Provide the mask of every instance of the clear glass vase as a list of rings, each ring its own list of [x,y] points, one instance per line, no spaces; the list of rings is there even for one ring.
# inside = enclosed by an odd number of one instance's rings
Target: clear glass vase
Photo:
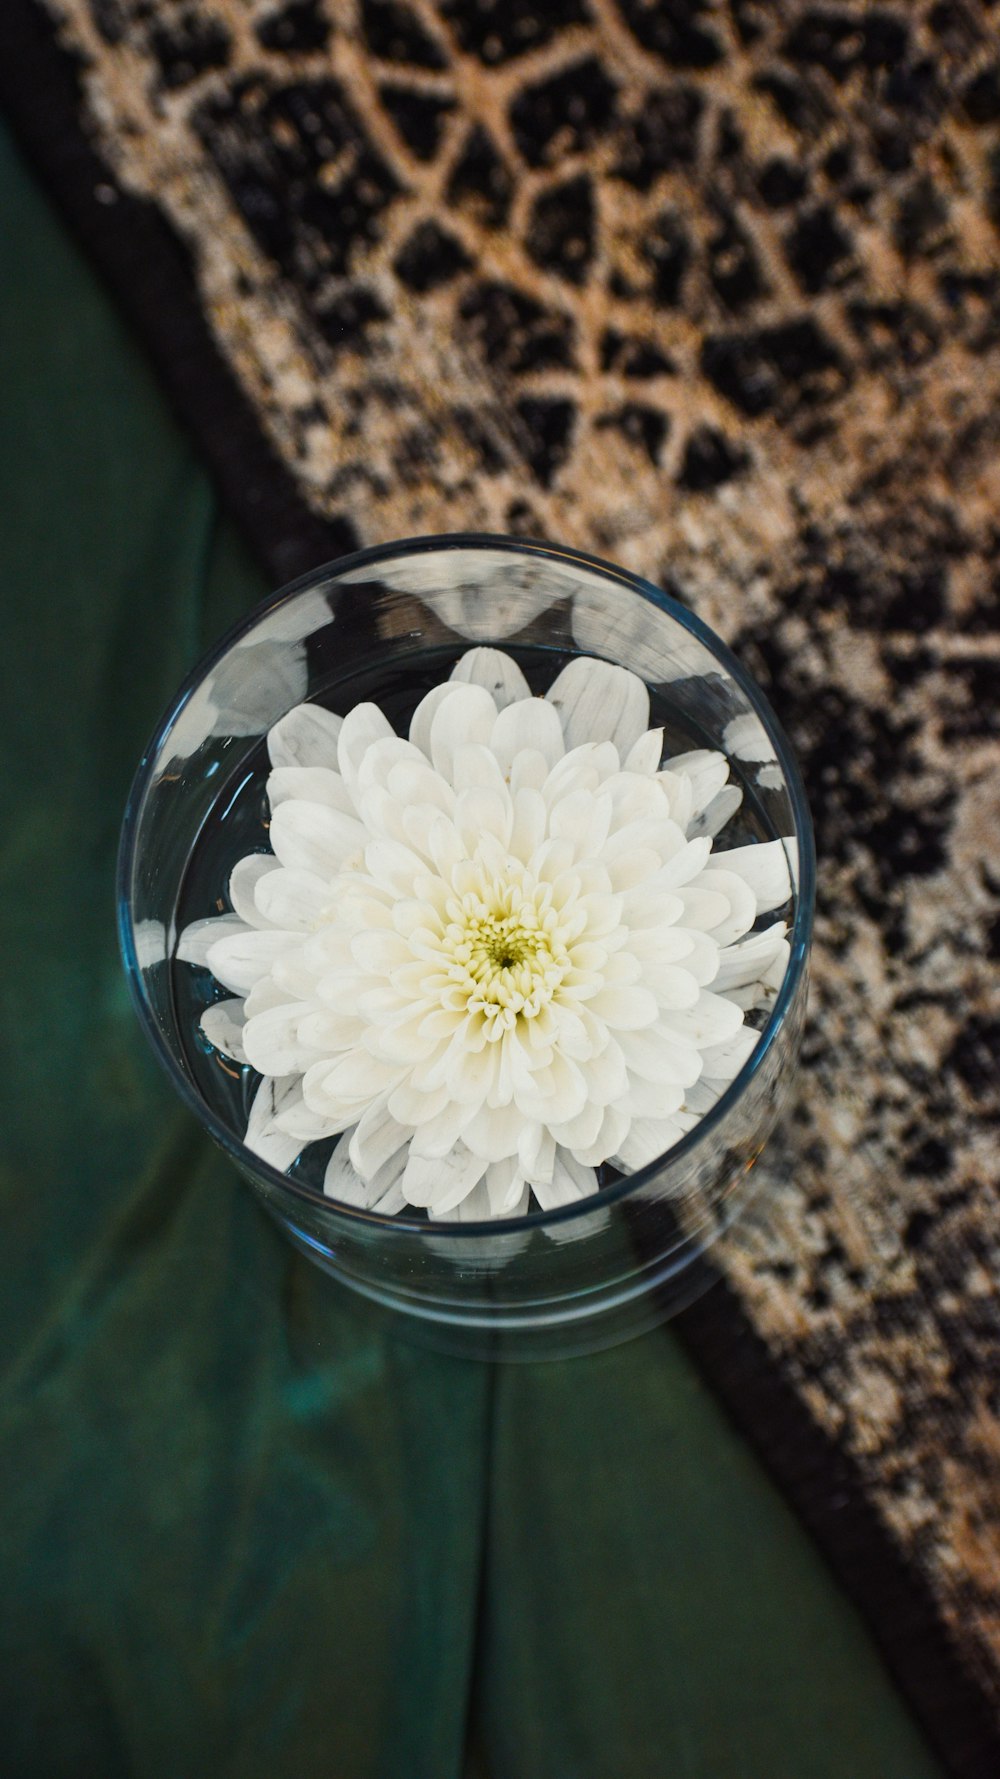
[[[710,1281],[712,1244],[768,1182],[759,1160],[794,1080],[803,1024],[814,893],[814,855],[809,815],[797,766],[769,705],[728,649],[691,613],[639,577],[571,550],[507,538],[455,535],[385,545],[320,568],[258,607],[198,665],[160,722],[139,766],[125,815],[119,863],[119,928],[126,971],[141,1023],[178,1093],[235,1163],[293,1243],[338,1280],[410,1318],[410,1327],[441,1346],[480,1356],[526,1357],[591,1350],[650,1326],[686,1303]],[[266,844],[266,732],[294,705],[311,700],[341,715],[364,698],[377,702],[402,734],[415,703],[472,644],[496,644],[516,657],[535,691],[543,691],[574,654],[595,655],[630,668],[647,682],[656,724],[666,723],[668,754],[702,746],[725,752],[743,804],[716,846],[779,838],[786,844],[794,893],[789,912],[791,958],[749,1063],[709,1114],[662,1158],[575,1206],[495,1223],[429,1222],[423,1213],[386,1217],[337,1203],[322,1192],[323,1169],[305,1157],[285,1175],[250,1151],[242,1141],[256,1077],[214,1052],[198,1032],[199,1011],[220,992],[206,972],[174,961],[178,934],[189,920],[220,912],[235,859]]]

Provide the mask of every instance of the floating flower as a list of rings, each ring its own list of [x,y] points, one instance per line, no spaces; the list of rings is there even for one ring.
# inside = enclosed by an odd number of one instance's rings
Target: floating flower
[[[338,1136],[324,1184],[331,1197],[386,1214],[423,1206],[433,1217],[504,1217],[563,1205],[595,1192],[603,1162],[627,1173],[663,1155],[712,1106],[751,1055],[757,1038],[744,1013],[774,997],[789,957],[782,921],[757,931],[758,917],[791,897],[787,856],[780,840],[713,852],[713,839],[741,801],[722,754],[700,750],[663,763],[663,730],[649,728],[649,693],[635,674],[595,658],[575,658],[538,699],[511,658],[488,647],[472,649],[418,705],[405,740],[372,703],[341,719],[314,705],[296,706],[269,733],[272,849],[240,860],[228,885],[234,913],[188,927],[177,957],[206,967],[236,998],[210,1006],[201,1023],[211,1044],[264,1075],[245,1134],[248,1148],[283,1169],[311,1142]]]

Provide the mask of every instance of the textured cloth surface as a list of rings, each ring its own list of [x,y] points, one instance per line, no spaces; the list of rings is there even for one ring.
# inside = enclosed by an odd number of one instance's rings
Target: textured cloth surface
[[[217,515],[205,476],[164,412],[144,364],[0,138],[0,236],[17,247],[0,299],[4,757],[5,1113],[0,1212],[5,1233],[0,1322],[0,1770],[6,1779],[164,1779],[294,1774],[303,1779],[458,1779],[470,1725],[481,1779],[651,1779],[768,1779],[788,1772],[828,1779],[933,1779],[937,1772],[858,1621],[794,1519],[667,1333],[594,1360],[498,1371],[428,1355],[290,1251],[157,1076],[130,1011],[114,945],[111,872],[120,807],[152,714],[205,642],[262,592],[261,580]]]
[[[907,1614],[854,1563],[855,1586],[896,1643],[915,1701],[948,1716],[950,1649],[984,1704],[993,1770],[1000,1766],[1000,1468],[997,1143],[998,720],[996,704],[1000,393],[998,9],[982,0],[883,6],[581,0],[485,7],[474,0],[204,0],[152,10],[141,0],[7,0],[7,80],[20,128],[110,272],[273,572],[392,535],[477,525],[547,535],[627,562],[698,608],[768,686],[802,756],[818,829],[821,889],[798,1164],[778,1196],[778,1214],[727,1255],[733,1301],[759,1340],[760,1364],[739,1373],[741,1402],[774,1371],[795,1417],[850,1468],[816,1511],[831,1550],[851,1546],[855,1490],[921,1601]],[[815,1503],[825,1473],[782,1421],[781,1475]],[[971,1772],[983,1738],[967,1726],[960,1758]]]

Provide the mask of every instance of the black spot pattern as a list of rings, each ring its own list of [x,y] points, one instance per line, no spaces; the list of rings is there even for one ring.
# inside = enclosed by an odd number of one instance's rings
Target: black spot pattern
[[[291,4],[264,17],[256,26],[256,35],[265,49],[287,54],[321,50],[329,40],[330,24],[322,5],[322,0],[291,0]]]
[[[526,235],[526,247],[532,258],[541,266],[576,284],[584,283],[592,259],[594,244],[594,210],[592,189],[588,177],[582,175],[545,191],[534,204]]]
[[[421,294],[437,286],[449,283],[456,273],[466,268],[471,263],[460,243],[434,220],[428,219],[421,223],[407,239],[394,261],[395,271],[405,286],[416,293]]]
[[[368,47],[374,56],[383,60],[421,69],[438,69],[446,67],[446,57],[438,42],[429,34],[405,0],[361,0],[360,9],[362,26]]]
[[[463,301],[458,313],[478,345],[484,361],[498,364],[511,375],[536,370],[568,367],[572,360],[573,326],[569,317],[547,309],[512,286],[498,283],[479,284]]]
[[[616,100],[616,86],[596,58],[586,58],[556,75],[526,88],[513,102],[510,112],[511,127],[520,152],[530,166],[550,165],[563,155],[584,150],[607,129],[613,118]]]
[[[476,218],[494,228],[500,227],[507,215],[513,190],[513,177],[484,127],[476,123],[470,131],[450,176],[447,191],[448,202],[468,211]]]
[[[583,0],[547,0],[542,8],[528,0],[443,0],[441,12],[451,25],[463,50],[480,58],[486,66],[496,67],[547,44],[562,28],[587,21],[588,12]]]
[[[453,99],[413,91],[408,87],[386,82],[379,87],[379,98],[388,115],[412,153],[420,160],[431,161],[437,152],[445,119],[454,108]]]
[[[172,89],[186,86],[208,70],[224,66],[227,60],[231,42],[229,30],[221,19],[190,7],[180,11],[169,19],[156,23],[150,33],[150,45],[157,63],[160,81],[165,88]]]

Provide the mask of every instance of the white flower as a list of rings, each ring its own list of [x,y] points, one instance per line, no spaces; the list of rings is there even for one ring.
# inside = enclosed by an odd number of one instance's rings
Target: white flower
[[[272,854],[244,857],[229,882],[234,915],[198,922],[183,935],[177,957],[205,965],[236,998],[208,1008],[202,1026],[212,1044],[264,1074],[245,1139],[249,1148],[285,1169],[308,1143],[339,1134],[324,1186],[338,1200],[392,1214],[408,1206],[463,1220],[554,1208],[595,1192],[602,1162],[630,1172],[662,1155],[710,1108],[748,1059],[757,1040],[743,1014],[777,992],[789,953],[782,922],[755,932],[758,914],[784,905],[791,893],[787,856],[780,840],[713,853],[713,836],[740,802],[721,754],[695,751],[661,767],[663,731],[650,730],[646,685],[626,669],[582,656],[563,669],[544,699],[533,697],[516,662],[491,648],[474,648],[418,706],[405,741],[371,703],[340,719],[316,706],[297,706],[269,733]]]

